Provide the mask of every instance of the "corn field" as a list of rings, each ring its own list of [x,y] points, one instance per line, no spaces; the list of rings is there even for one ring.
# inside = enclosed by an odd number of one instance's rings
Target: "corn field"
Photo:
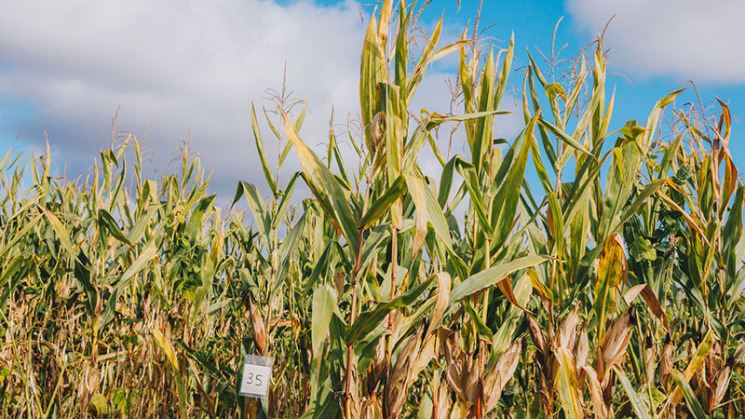
[[[29,159],[10,151],[0,164],[0,413],[3,417],[398,418],[737,418],[745,416],[745,327],[743,210],[745,189],[730,155],[731,117],[722,101],[715,115],[676,105],[677,90],[659,100],[644,121],[611,128],[614,96],[606,91],[606,60],[600,38],[588,52],[565,62],[564,77],[532,60],[518,70],[513,68],[514,41],[505,50],[482,50],[466,28],[460,41],[439,47],[442,20],[419,46],[413,42],[418,8],[386,0],[370,19],[360,57],[360,135],[339,140],[332,129],[319,156],[301,137],[305,108],[296,115],[278,104],[277,113],[251,111],[253,136],[265,179],[239,182],[233,203],[246,203],[249,213],[217,206],[200,163],[186,149],[178,169],[159,180],[145,178],[140,147],[135,136],[113,133],[117,145],[103,151],[85,180],[71,181],[55,176],[50,151]],[[432,63],[450,54],[458,57],[458,114],[411,109],[410,102]],[[268,399],[240,398],[237,387],[245,354],[274,358]],[[494,138],[514,89],[525,121],[514,139]],[[425,174],[419,166],[425,150],[439,161],[439,179]],[[280,171],[291,153],[298,158],[303,170],[281,177]],[[280,143],[276,160],[265,152],[265,140]],[[344,158],[339,142],[352,144],[357,159]],[[311,198],[295,198],[297,186],[307,185]],[[440,135],[449,132],[451,148],[441,149]]]

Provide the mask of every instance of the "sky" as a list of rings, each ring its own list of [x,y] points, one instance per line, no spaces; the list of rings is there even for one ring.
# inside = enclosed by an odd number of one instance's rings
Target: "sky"
[[[284,78],[293,98],[308,101],[308,113],[300,136],[319,151],[326,141],[333,111],[333,128],[343,137],[347,118],[355,120],[359,115],[358,74],[363,35],[374,0],[363,0],[363,5],[352,0],[168,0],[52,1],[3,0],[0,6],[0,150],[15,149],[27,156],[40,151],[47,140],[52,149],[58,175],[76,178],[89,172],[98,153],[110,144],[114,116],[117,130],[132,132],[145,145],[147,159],[145,167],[157,176],[175,170],[171,163],[187,140],[207,171],[214,169],[209,190],[229,199],[240,179],[263,186],[264,182],[250,127],[250,107],[273,109],[269,96],[282,88]],[[731,146],[737,166],[745,169],[745,146],[742,136],[745,111],[745,5],[741,0],[700,1],[696,0],[567,0],[563,1],[485,0],[480,25],[496,48],[505,48],[512,33],[515,37],[516,57],[512,79],[519,86],[528,48],[535,57],[550,52],[553,29],[561,18],[555,43],[565,57],[571,57],[596,38],[611,17],[604,44],[608,52],[608,91],[616,90],[616,100],[612,128],[619,129],[628,118],[643,121],[659,97],[695,82],[705,106],[714,105],[716,97],[729,104],[734,119]],[[454,40],[468,24],[472,26],[479,2],[461,0],[460,11],[456,0],[434,0],[419,21],[429,32],[442,15],[444,42]],[[446,59],[428,72],[411,108],[448,113],[451,99],[445,81],[454,79],[455,59]],[[497,132],[509,139],[520,129],[514,117],[497,118]],[[277,144],[264,124],[262,129],[270,159],[275,160]],[[676,105],[699,101],[689,86]],[[422,165],[436,170],[436,160],[424,155]],[[289,159],[283,178],[298,168],[296,161]]]

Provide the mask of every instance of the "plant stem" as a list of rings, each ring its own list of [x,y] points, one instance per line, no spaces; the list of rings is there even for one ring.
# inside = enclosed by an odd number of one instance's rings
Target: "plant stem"
[[[391,282],[390,297],[391,301],[395,296],[396,286],[396,273],[398,261],[397,258],[397,246],[398,230],[396,227],[392,227],[392,235],[391,254]],[[392,331],[393,321],[393,311],[391,311],[388,316],[388,329]]]
[[[363,229],[360,227],[358,238],[358,246],[355,264],[351,281],[352,289],[352,299],[350,319],[350,327],[353,325],[356,319],[357,303],[357,283],[356,279],[360,268],[363,243]],[[347,364],[346,371],[345,394],[345,418],[351,418],[351,408],[350,397],[351,383],[352,361],[353,351],[352,349],[353,343],[348,341],[347,346]]]

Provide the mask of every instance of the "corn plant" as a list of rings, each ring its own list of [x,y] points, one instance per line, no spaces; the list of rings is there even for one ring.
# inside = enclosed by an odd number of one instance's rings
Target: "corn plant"
[[[643,121],[611,127],[615,96],[606,94],[606,59],[600,38],[591,50],[565,62],[567,77],[558,77],[555,56],[545,69],[528,52],[526,67],[513,71],[514,39],[502,50],[468,37],[469,28],[452,44],[440,46],[442,20],[418,47],[413,40],[421,5],[385,0],[370,17],[360,57],[360,135],[340,136],[331,128],[323,150],[309,146],[302,129],[306,107],[296,113],[284,96],[269,108],[250,109],[251,132],[264,179],[238,182],[231,209],[219,208],[198,158],[185,146],[179,167],[159,180],[146,178],[138,138],[113,130],[112,147],[103,151],[86,178],[72,180],[56,176],[50,150],[28,158],[10,151],[0,163],[0,333],[0,414],[12,417],[453,418],[740,417],[745,409],[743,370],[745,247],[742,224],[745,189],[728,148],[733,129],[728,107],[721,101],[716,115],[677,105],[678,90],[660,99]],[[412,99],[431,65],[449,54],[458,55],[456,98],[462,114],[411,109]],[[273,374],[267,399],[247,399],[238,395],[242,361],[249,354],[273,357]],[[513,138],[496,139],[511,86],[517,85],[524,126]],[[462,141],[461,154],[442,153],[437,142],[441,126],[451,127],[451,141]],[[432,152],[442,168],[438,178],[426,174],[420,165],[424,150]],[[287,157],[295,154],[301,170],[288,172]],[[344,141],[354,148],[353,162],[340,151]],[[299,200],[295,190],[308,186],[310,198]],[[277,143],[277,157],[267,155],[269,140]]]

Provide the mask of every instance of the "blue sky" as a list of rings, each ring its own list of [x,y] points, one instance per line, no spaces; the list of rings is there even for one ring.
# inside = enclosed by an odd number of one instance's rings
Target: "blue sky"
[[[302,135],[312,145],[324,143],[332,108],[339,131],[347,115],[356,116],[359,53],[369,6],[362,7],[354,1],[226,0],[211,2],[165,0],[161,2],[70,0],[65,2],[5,0],[0,12],[0,144],[4,150],[14,145],[28,155],[43,146],[45,130],[53,149],[59,172],[74,177],[85,173],[102,147],[107,147],[114,115],[119,107],[117,127],[143,137],[152,170],[162,174],[187,138],[207,168],[214,167],[212,190],[230,195],[239,179],[263,184],[249,126],[250,103],[268,107],[266,88],[279,89],[286,63],[288,86],[297,98],[308,99],[310,111]],[[594,39],[611,16],[616,15],[606,35],[610,71],[623,75],[609,76],[610,88],[617,88],[613,127],[620,128],[626,119],[644,120],[656,100],[694,79],[706,105],[718,97],[729,104],[735,121],[731,145],[737,166],[745,169],[745,147],[741,134],[745,117],[745,26],[745,1],[723,0],[710,4],[694,0],[644,0],[485,1],[481,26],[495,25],[484,34],[506,42],[514,31],[517,53],[516,69],[525,63],[524,49],[549,51],[554,24],[563,17],[557,36],[557,46],[567,45],[562,54],[569,58]],[[420,21],[429,29],[444,12],[446,36],[455,37],[473,19],[479,2],[462,0],[459,13],[456,0],[434,0]],[[446,112],[449,96],[443,80],[453,77],[446,61],[432,70],[414,104]],[[697,99],[690,88],[677,105]],[[519,85],[522,72],[514,72],[511,79]],[[270,154],[277,148],[267,139]]]
[[[596,0],[543,1],[537,0],[509,1],[484,1],[481,26],[497,24],[485,33],[506,42],[497,45],[504,46],[513,32],[515,37],[517,59],[514,69],[525,64],[527,48],[536,59],[540,58],[537,48],[549,55],[554,28],[560,19],[556,42],[557,49],[563,47],[562,57],[571,57],[596,38],[608,20],[615,15],[606,34],[606,46],[608,50],[609,76],[608,92],[616,91],[613,126],[620,128],[627,119],[636,119],[643,123],[648,113],[659,98],[682,87],[688,87],[677,102],[678,107],[687,102],[699,103],[696,92],[686,80],[693,80],[705,106],[714,106],[716,96],[728,104],[735,120],[734,132],[739,135],[745,126],[745,50],[739,42],[745,37],[741,22],[745,19],[745,3],[722,1],[718,6],[690,1],[655,1],[663,6],[657,19],[648,16],[647,21],[655,24],[648,27],[638,16],[649,11],[649,2]],[[446,21],[462,25],[473,21],[479,1],[464,2],[460,12],[454,15],[450,13],[457,9],[457,2],[443,2],[446,9]],[[738,167],[745,167],[745,143],[736,134],[731,144]],[[713,35],[720,35],[712,25],[726,25],[725,13],[736,22],[729,28],[721,28],[721,38],[717,41],[726,46],[723,50],[707,43]],[[670,61],[667,65],[654,59],[647,62],[633,56],[646,57],[657,54],[657,50],[667,47]],[[690,25],[689,15],[700,11],[702,20],[696,25]],[[432,20],[439,19],[440,10],[432,6],[427,17]],[[633,31],[644,34],[642,43],[635,37],[623,35]],[[700,60],[701,66],[680,64]],[[523,74],[513,74],[513,81],[520,81]],[[680,31],[687,33],[687,37],[680,37]]]

